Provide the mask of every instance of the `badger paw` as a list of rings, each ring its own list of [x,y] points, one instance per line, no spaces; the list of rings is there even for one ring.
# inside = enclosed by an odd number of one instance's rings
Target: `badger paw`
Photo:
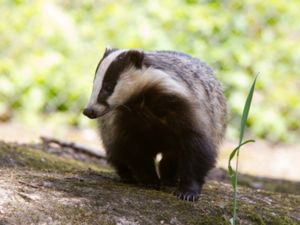
[[[191,191],[185,192],[179,191],[177,191],[174,193],[177,198],[181,200],[187,201],[191,201],[194,202],[198,200],[200,195],[199,193]]]

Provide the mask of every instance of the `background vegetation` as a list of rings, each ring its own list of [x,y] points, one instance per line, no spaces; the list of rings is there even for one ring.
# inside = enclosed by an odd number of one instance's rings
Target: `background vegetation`
[[[260,137],[275,141],[296,141],[300,133],[300,81],[299,77],[300,65],[300,19],[299,15],[300,1],[296,0],[285,1],[279,0],[230,0],[215,1],[211,0],[122,0],[118,1],[102,0],[97,1],[63,0],[52,1],[48,0],[33,1],[11,0],[0,0],[0,121],[24,121],[30,124],[46,120],[61,124],[69,124],[80,127],[87,125],[87,120],[81,116],[81,111],[86,103],[91,91],[94,71],[105,47],[110,46],[122,48],[165,49],[182,51],[193,55],[202,59],[215,69],[217,76],[223,84],[229,106],[230,116],[229,136],[237,134],[242,108],[250,85],[256,74],[260,73],[249,119],[250,130]]]

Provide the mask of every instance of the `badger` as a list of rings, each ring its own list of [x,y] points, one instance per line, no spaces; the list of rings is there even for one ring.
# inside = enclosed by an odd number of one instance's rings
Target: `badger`
[[[123,181],[138,184],[158,186],[162,185],[177,186],[175,194],[180,200],[195,201],[199,198],[207,174],[215,166],[219,144],[224,136],[226,125],[226,105],[221,86],[210,68],[200,60],[183,53],[172,51],[144,51],[136,49],[125,50],[108,48],[105,52],[96,69],[91,97],[83,112],[84,115],[92,119],[98,118],[99,129],[107,155],[108,161]],[[156,170],[155,158],[160,153],[162,157]]]

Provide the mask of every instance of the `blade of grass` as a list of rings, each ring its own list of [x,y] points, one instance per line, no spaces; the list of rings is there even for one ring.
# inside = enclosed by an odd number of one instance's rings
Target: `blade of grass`
[[[240,143],[241,145],[244,134],[244,132],[246,125],[247,121],[253,96],[254,91],[257,78],[258,74],[255,78],[250,90],[250,91],[247,97],[243,111],[240,127],[240,132],[239,145]]]
[[[235,190],[235,181],[236,173],[233,169],[231,165],[231,162],[234,157],[240,148],[242,146],[246,144],[251,142],[255,142],[255,140],[247,140],[242,143],[231,152],[228,163],[228,172],[231,182],[231,183]]]
[[[230,156],[229,160],[228,173],[231,180],[231,183],[233,187],[234,191],[233,215],[233,218],[230,219],[230,223],[233,225],[237,224],[236,223],[236,219],[237,201],[237,190],[238,176],[239,154],[239,150],[241,146],[248,143],[252,141],[253,140],[248,140],[243,143],[244,132],[249,113],[252,100],[256,82],[258,75],[255,78],[253,83],[251,87],[244,106],[243,111],[240,127],[239,147],[238,145],[238,147],[234,149]],[[237,156],[235,172],[232,168],[230,164],[235,155]]]

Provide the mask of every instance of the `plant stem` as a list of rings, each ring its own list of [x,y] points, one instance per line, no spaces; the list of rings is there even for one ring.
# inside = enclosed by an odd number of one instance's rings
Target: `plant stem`
[[[236,169],[235,167],[236,174],[235,178],[234,191],[234,196],[233,211],[233,225],[237,224],[236,223],[236,219],[237,203],[237,189],[238,177],[238,173],[239,157],[239,150],[241,149],[238,149],[237,152]]]

